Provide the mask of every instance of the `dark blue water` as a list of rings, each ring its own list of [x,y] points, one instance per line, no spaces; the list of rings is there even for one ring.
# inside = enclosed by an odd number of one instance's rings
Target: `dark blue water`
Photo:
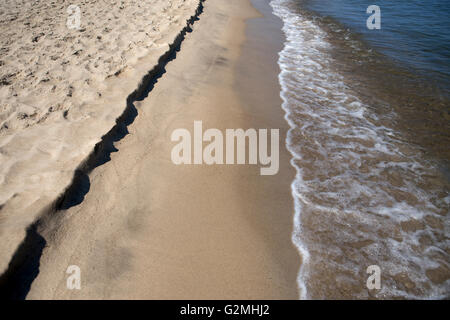
[[[308,0],[306,4],[307,8],[322,15],[331,17],[363,36],[366,41],[378,51],[399,62],[437,80],[439,85],[450,88],[450,0],[399,0],[395,1],[383,0]],[[378,5],[381,10],[381,30],[369,30],[366,26],[366,21],[369,16],[366,12],[369,5]]]

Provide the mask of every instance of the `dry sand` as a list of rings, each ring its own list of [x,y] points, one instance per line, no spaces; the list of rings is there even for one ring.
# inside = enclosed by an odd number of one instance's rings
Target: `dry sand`
[[[295,173],[289,162],[290,156],[283,144],[288,127],[283,117],[277,79],[276,48],[265,48],[265,52],[245,37],[248,19],[261,16],[246,0],[208,0],[199,21],[195,21],[194,32],[188,34],[174,60],[170,61],[153,89],[145,99],[133,103],[137,115],[127,129],[130,133],[114,144],[117,151],[110,154],[111,159],[83,178],[88,191],[80,204],[44,216],[35,231],[29,231],[29,239],[42,244],[37,251],[37,259],[28,260],[27,264],[40,272],[29,283],[28,299],[167,299],[298,299],[296,280],[300,259],[291,241],[293,209],[290,185]],[[175,166],[169,157],[174,144],[170,140],[171,133],[178,128],[192,129],[195,120],[202,120],[204,128],[253,128],[280,129],[280,172],[274,176],[261,176],[258,166],[240,165],[209,166]],[[66,269],[70,264],[81,267],[81,290],[68,290],[66,286]]]
[[[186,21],[194,14],[199,4],[199,0],[126,0],[118,1],[108,0],[96,1],[66,0],[51,1],[5,0],[0,3],[0,127],[0,273],[6,269],[14,252],[25,236],[25,230],[40,214],[49,208],[71,181],[75,170],[93,149],[95,144],[114,126],[116,120],[125,109],[127,97],[137,88],[144,75],[156,65],[160,56],[169,49],[169,45],[186,25]],[[81,11],[81,25],[79,30],[67,29],[68,5],[78,5]]]

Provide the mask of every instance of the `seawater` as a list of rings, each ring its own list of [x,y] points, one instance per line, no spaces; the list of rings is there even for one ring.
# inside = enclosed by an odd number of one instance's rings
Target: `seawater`
[[[296,209],[293,239],[302,257],[302,266],[297,277],[301,298],[450,298],[450,242],[448,237],[450,228],[448,216],[450,204],[449,170],[450,130],[449,104],[447,88],[448,66],[444,61],[449,51],[436,52],[436,58],[430,59],[431,52],[435,52],[435,46],[445,46],[446,34],[429,34],[437,39],[423,43],[400,32],[399,41],[393,33],[386,32],[376,40],[358,25],[364,26],[368,16],[365,12],[364,1],[318,1],[272,0],[273,13],[282,19],[286,42],[279,56],[281,93],[286,119],[291,127],[286,143],[292,155],[292,165],[298,170],[292,189]],[[369,290],[366,285],[367,268],[372,265],[380,266],[382,274],[381,290]],[[413,19],[412,15],[420,10],[404,11],[408,6],[404,5],[397,18],[382,19],[382,28],[387,28],[390,20],[399,24],[402,16]],[[401,53],[408,40],[417,50],[412,58]],[[382,1],[378,5],[384,11]],[[390,10],[398,10],[392,4]],[[413,0],[406,3],[419,4]]]

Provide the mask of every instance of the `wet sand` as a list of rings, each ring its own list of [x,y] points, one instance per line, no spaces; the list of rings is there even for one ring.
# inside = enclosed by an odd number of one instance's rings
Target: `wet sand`
[[[138,114],[127,128],[128,134],[113,145],[117,150],[110,155],[111,159],[91,172],[88,178],[88,191],[80,204],[44,217],[36,230],[46,240],[46,246],[39,258],[39,273],[32,283],[27,299],[297,299],[299,295],[296,280],[301,260],[291,240],[294,212],[290,186],[296,172],[289,164],[290,155],[285,148],[284,141],[288,126],[283,117],[279,95],[278,68],[275,57],[280,44],[266,42],[263,55],[257,42],[248,41],[248,36],[255,35],[262,16],[245,0],[208,0],[199,21],[195,21],[194,32],[188,34],[175,58],[167,64],[163,73],[146,98],[133,104]],[[216,128],[223,131],[228,128],[280,129],[280,170],[276,176],[260,176],[259,166],[239,165],[194,166],[173,164],[170,157],[174,143],[169,139],[174,129],[183,128],[192,131],[195,120],[202,120],[204,128]],[[68,290],[66,286],[68,265],[78,265],[81,270],[81,290]],[[274,29],[259,30],[261,42],[266,40],[264,33]]]

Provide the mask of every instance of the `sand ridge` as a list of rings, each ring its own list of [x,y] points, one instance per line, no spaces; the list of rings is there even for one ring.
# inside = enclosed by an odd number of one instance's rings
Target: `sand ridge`
[[[102,136],[111,129],[125,108],[127,98],[139,85],[146,73],[154,67],[186,24],[187,20],[194,15],[199,4],[199,0],[164,0],[142,1],[138,0],[68,1],[37,1],[7,0],[0,3],[0,23],[2,30],[0,38],[0,244],[0,272],[6,269],[13,253],[24,238],[26,229],[42,211],[47,209],[71,182],[75,170],[93,149]],[[68,29],[66,25],[68,5],[78,5],[81,10],[81,25],[79,30]]]

